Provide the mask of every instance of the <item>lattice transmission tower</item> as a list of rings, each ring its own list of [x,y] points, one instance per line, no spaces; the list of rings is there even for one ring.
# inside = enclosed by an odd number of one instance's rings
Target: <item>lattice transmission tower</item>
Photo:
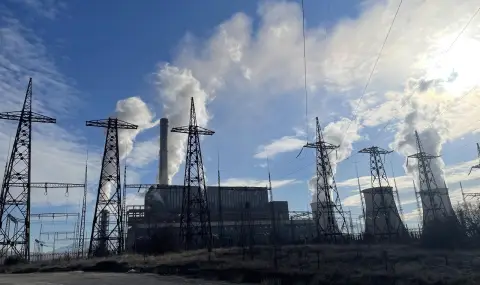
[[[342,237],[342,232],[348,230],[345,214],[342,207],[330,161],[330,154],[339,147],[330,143],[324,141],[323,133],[317,116],[316,121],[316,142],[306,144],[304,148],[314,148],[316,151],[316,176],[317,180],[316,187],[316,203],[312,209],[316,227],[318,240],[334,241]],[[339,226],[335,214],[339,215],[340,226]]]
[[[471,168],[468,175],[470,175],[473,169],[480,169],[480,147],[479,143],[476,144],[477,148],[477,155],[479,162],[479,163],[471,167]]]
[[[81,219],[79,227],[78,253],[77,251],[78,258],[79,257],[84,256],[85,248],[85,240],[86,218],[87,197],[88,189],[88,152],[85,166],[85,170],[84,183],[85,184],[83,193],[82,206]]]
[[[418,160],[419,182],[419,192],[421,196],[423,212],[423,225],[430,219],[437,219],[439,214],[445,217],[448,215],[443,199],[434,176],[430,165],[430,161],[439,157],[438,155],[432,155],[425,152],[417,131],[415,133],[418,153],[408,156],[407,161],[408,166],[408,158],[414,158]]]
[[[185,169],[181,218],[180,225],[180,236],[181,240],[184,244],[186,250],[206,247],[210,252],[212,247],[212,235],[210,219],[203,165],[200,143],[200,135],[213,135],[215,132],[197,125],[196,115],[193,96],[191,99],[190,118],[188,126],[176,127],[171,129],[172,132],[188,134],[185,165]]]
[[[0,113],[0,119],[19,121],[14,141],[9,159],[5,169],[0,197],[0,256],[11,255],[19,256],[26,260],[29,260],[30,254],[30,223],[31,191],[31,169],[32,123],[56,123],[56,119],[32,112],[32,96],[33,90],[32,79],[30,77],[22,109],[21,111],[8,112]],[[18,227],[12,230],[6,227],[9,217],[15,218],[19,223]]]
[[[122,192],[120,178],[120,160],[118,134],[118,129],[137,129],[139,126],[114,118],[107,118],[109,119],[86,121],[86,126],[101,127],[106,129],[106,138],[98,187],[96,204],[92,226],[88,256],[105,256],[111,254],[120,254],[123,249],[124,241],[123,225]]]
[[[382,157],[392,152],[373,145],[372,147],[361,149],[359,153],[369,154],[370,161],[371,181],[372,188],[368,189],[369,201],[372,205],[370,209],[369,208],[370,213],[366,213],[366,232],[368,232],[374,236],[381,239],[391,239],[399,236],[406,232],[395,203],[393,192],[393,188],[390,186]],[[367,224],[371,224],[371,228],[367,229]]]

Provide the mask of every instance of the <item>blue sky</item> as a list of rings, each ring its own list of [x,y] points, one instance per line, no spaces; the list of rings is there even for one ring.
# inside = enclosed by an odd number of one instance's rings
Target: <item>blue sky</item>
[[[476,191],[476,174],[467,177],[468,168],[475,163],[478,121],[471,121],[480,97],[476,89],[466,94],[476,83],[480,58],[477,53],[480,18],[475,18],[466,26],[477,7],[474,1],[464,1],[459,6],[444,0],[437,4],[416,0],[402,5],[365,94],[363,90],[386,35],[399,1],[391,0],[358,2],[353,0],[319,1],[305,0],[307,83],[308,97],[304,92],[303,39],[300,1],[220,1],[141,1],[134,5],[129,1],[64,1],[8,0],[0,5],[0,89],[3,102],[0,111],[18,110],[29,76],[33,77],[37,111],[56,117],[59,122],[54,126],[36,126],[34,136],[33,179],[39,181],[82,183],[87,149],[89,153],[89,183],[92,193],[97,185],[104,136],[102,130],[84,127],[85,120],[105,118],[114,114],[141,126],[138,133],[123,133],[122,148],[129,165],[128,179],[130,183],[154,183],[157,172],[158,119],[166,115],[172,124],[186,124],[189,96],[195,96],[201,123],[217,133],[201,141],[208,183],[216,183],[217,153],[220,153],[222,183],[233,185],[267,185],[266,157],[269,157],[276,200],[287,200],[291,210],[307,210],[311,199],[308,184],[314,173],[314,152],[308,148],[296,158],[305,139],[313,140],[314,117],[318,116],[329,141],[340,145],[335,178],[344,204],[356,217],[361,212],[357,193],[354,162],[357,161],[363,188],[369,185],[368,156],[354,154],[363,148],[375,145],[396,151],[390,155],[409,223],[416,223],[411,185],[414,169],[404,170],[405,156],[414,152],[411,135],[415,129],[419,130],[429,152],[442,155],[445,166],[438,164],[439,180],[446,176],[453,200],[458,201],[458,182],[463,180],[466,191]],[[62,195],[35,193],[36,204],[34,212],[46,212],[58,206],[61,212],[69,202],[71,211],[76,211],[81,192],[76,191],[67,199]],[[1,121],[0,139],[1,163],[6,157],[14,124]],[[179,171],[172,179],[175,184],[182,184],[183,166],[178,163]],[[185,159],[180,146],[172,163]],[[140,203],[141,199],[130,192],[129,203]],[[447,80],[453,69],[459,76],[451,82]],[[417,88],[420,83],[430,86],[424,90]],[[174,137],[172,144],[183,140]],[[390,176],[390,161],[386,161]]]

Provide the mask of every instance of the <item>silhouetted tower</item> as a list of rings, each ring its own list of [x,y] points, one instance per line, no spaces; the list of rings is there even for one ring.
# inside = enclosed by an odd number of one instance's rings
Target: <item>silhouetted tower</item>
[[[413,186],[416,200],[416,204],[418,213],[418,222],[421,223],[423,219],[422,216],[422,212],[423,210],[421,206],[421,201],[420,193],[417,189],[415,184],[415,180],[413,178],[412,183],[413,181]],[[420,231],[420,228],[419,229]]]
[[[364,194],[368,194],[368,201],[371,206],[367,205],[366,222],[366,233],[372,234],[376,237],[382,239],[391,239],[400,235],[405,232],[404,226],[398,213],[393,196],[393,189],[389,184],[388,178],[385,170],[384,163],[381,156],[384,156],[392,152],[373,145],[372,147],[361,149],[359,153],[369,154],[370,160],[371,182],[372,188],[364,190]]]
[[[393,177],[394,185],[395,189],[394,193],[395,192],[397,200],[398,208],[402,221],[404,221],[404,216],[403,207],[400,198],[396,181],[396,178],[394,170],[392,161],[390,159],[390,164]]]
[[[126,206],[127,208],[126,201],[126,189],[127,181],[126,183],[127,175],[127,160],[125,159],[124,171],[123,176],[123,183],[122,202],[122,222],[123,220],[122,227],[122,231],[124,234],[123,245],[122,245],[124,250],[126,250],[126,240],[127,234],[126,229],[128,228],[127,225],[127,211]]]
[[[434,219],[436,219],[440,216],[446,217],[448,214],[441,194],[432,171],[430,164],[430,160],[438,158],[440,156],[428,154],[424,150],[417,131],[415,131],[416,140],[418,153],[408,156],[407,163],[408,165],[408,158],[414,158],[418,160],[419,182],[419,193],[421,194],[423,207],[423,220],[424,226],[430,216]]]
[[[316,121],[316,142],[308,143],[303,147],[316,149],[316,176],[317,180],[316,187],[316,202],[312,209],[317,231],[317,238],[320,240],[335,240],[341,236],[343,230],[348,231],[347,224],[345,216],[337,189],[329,157],[330,153],[339,147],[324,141],[323,134],[317,116]],[[339,228],[335,215],[339,214],[341,224]]]
[[[355,167],[357,179],[358,190],[359,192],[361,202],[362,212],[363,218],[365,218],[365,203],[364,198],[362,194],[362,191],[359,176],[358,172],[357,161],[355,161]]]
[[[87,121],[85,126],[101,127],[106,129],[106,138],[103,156],[95,209],[93,220],[88,256],[104,256],[110,254],[120,254],[122,251],[124,235],[123,230],[123,221],[122,198],[120,176],[120,171],[118,133],[118,129],[138,129],[137,125],[131,124],[115,118],[107,118],[109,119]]]
[[[223,245],[224,237],[224,225],[223,221],[222,196],[221,182],[220,169],[220,155],[218,151],[217,156],[217,171],[218,195],[218,237],[221,245],[222,243]]]
[[[212,244],[212,236],[210,218],[210,214],[208,204],[200,143],[200,135],[213,135],[215,132],[197,125],[196,115],[193,96],[191,99],[190,120],[188,126],[178,127],[172,128],[171,132],[183,133],[188,134],[185,168],[182,209],[180,227],[180,237],[185,246],[185,250],[207,247],[210,252]]]
[[[476,165],[472,166],[468,175],[470,175],[473,169],[480,169],[480,147],[479,143],[475,144],[477,145],[477,156],[479,160],[479,163]]]
[[[79,253],[77,253],[79,257],[84,255],[85,247],[85,241],[86,219],[86,208],[88,188],[87,184],[88,182],[88,152],[86,161],[85,170],[84,185],[85,183],[83,195],[82,208],[80,224],[79,231],[78,252]]]
[[[280,245],[278,241],[277,225],[277,221],[278,219],[274,205],[275,205],[273,198],[273,192],[271,180],[271,174],[269,164],[269,160],[267,156],[267,161],[268,179],[269,183],[268,187],[270,203],[271,219],[271,224],[270,241],[273,247],[273,260],[274,268],[278,268],[278,257],[280,249]]]
[[[21,111],[8,112],[0,113],[0,119],[19,121],[13,145],[5,171],[3,179],[0,197],[0,256],[13,255],[29,260],[30,254],[30,232],[31,174],[31,165],[32,123],[56,123],[56,119],[32,112],[32,78],[30,78],[27,89],[22,109]],[[13,230],[7,228],[7,223],[8,217],[14,217],[18,222],[18,226]]]

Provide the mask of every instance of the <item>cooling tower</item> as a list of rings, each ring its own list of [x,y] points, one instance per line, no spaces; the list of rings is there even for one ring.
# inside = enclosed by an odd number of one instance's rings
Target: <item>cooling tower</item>
[[[161,185],[168,185],[168,129],[168,119],[163,117],[160,121],[160,140],[159,163],[159,179],[158,183]]]
[[[454,216],[454,211],[449,197],[447,188],[439,188],[435,189],[432,189],[432,199],[430,199],[430,195],[427,194],[430,193],[426,190],[419,191],[422,202],[423,213],[423,217],[424,221],[429,221],[435,218],[440,219],[444,217],[445,215],[450,216]],[[443,206],[441,205],[443,200]],[[433,204],[431,203],[433,199]]]
[[[365,206],[365,233],[370,235],[379,236],[388,236],[406,233],[406,229],[400,218],[393,195],[392,187],[375,187],[363,190],[362,192],[364,196]]]
[[[108,249],[108,244],[107,240],[109,236],[109,214],[108,210],[103,210],[101,211],[99,225],[100,223],[99,243],[99,247],[98,249],[100,254],[106,253]]]
[[[340,232],[338,226],[336,218],[334,212],[334,207],[331,205],[327,206],[326,202],[322,204],[315,202],[310,204],[311,206],[314,221],[316,221],[318,214],[320,214],[319,219],[320,227],[324,230],[324,234],[334,234]]]

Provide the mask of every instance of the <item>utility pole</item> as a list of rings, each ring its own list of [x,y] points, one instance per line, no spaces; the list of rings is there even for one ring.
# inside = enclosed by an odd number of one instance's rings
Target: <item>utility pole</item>
[[[3,179],[0,197],[0,256],[6,256],[11,255],[21,257],[23,260],[30,261],[30,222],[31,200],[31,169],[32,123],[56,123],[56,119],[32,112],[32,100],[33,88],[32,79],[30,77],[25,97],[21,111],[7,112],[0,113],[0,119],[18,121],[18,124],[13,145]],[[20,221],[19,226],[13,231],[6,228],[8,217],[9,215]],[[15,183],[21,185],[20,187],[13,186]]]
[[[358,189],[360,197],[362,210],[362,214],[364,219],[365,219],[365,203],[363,195],[362,196],[362,191],[359,177],[358,170],[357,161],[355,161],[355,167],[357,179]]]
[[[127,234],[126,229],[128,229],[127,222],[126,200],[126,196],[127,188],[126,189],[127,181],[126,183],[127,177],[127,159],[125,158],[124,170],[123,177],[123,183],[122,202],[122,214],[123,218],[122,231],[124,234],[123,242],[124,244],[122,246],[124,251],[126,251],[126,240]]]
[[[417,208],[418,212],[419,219],[418,222],[421,223],[423,219],[422,216],[422,210],[423,210],[421,206],[421,201],[420,193],[417,189],[415,184],[415,180],[413,179],[412,179],[414,190],[416,201]]]
[[[269,186],[268,188],[270,201],[271,217],[271,232],[270,236],[271,238],[271,242],[273,246],[273,253],[274,269],[278,268],[278,256],[279,246],[277,234],[278,234],[277,229],[277,218],[275,209],[274,205],[273,194],[271,179],[271,174],[270,170],[268,156],[267,158],[267,164],[268,174]]]
[[[398,206],[398,207],[402,221],[404,221],[404,216],[403,207],[400,198],[396,181],[396,178],[394,170],[392,161],[390,159],[390,164],[392,172],[394,183],[395,191],[394,191],[396,195]]]
[[[224,239],[224,225],[223,221],[222,200],[222,195],[220,171],[220,155],[218,150],[217,157],[217,173],[218,193],[218,225],[219,241],[221,245]]]
[[[78,257],[82,257],[84,256],[85,246],[85,240],[86,218],[86,209],[88,188],[87,184],[88,180],[88,151],[87,153],[87,157],[86,161],[85,170],[84,185],[85,183],[83,195],[82,208],[80,224],[79,231],[78,252]]]
[[[185,246],[185,250],[207,247],[210,253],[212,249],[212,235],[209,209],[208,204],[202,157],[200,145],[200,135],[206,135],[211,136],[215,132],[199,126],[198,127],[197,122],[193,96],[191,99],[190,118],[189,125],[187,126],[172,128],[172,132],[188,134],[185,168],[182,208],[180,227],[180,236],[181,240]]]
[[[139,126],[114,118],[107,118],[109,119],[86,121],[86,126],[99,127],[106,128],[106,138],[98,187],[96,203],[92,227],[88,256],[104,256],[112,254],[121,254],[123,250],[124,239],[123,224],[122,193],[120,175],[120,164],[118,134],[118,129],[137,129]]]

